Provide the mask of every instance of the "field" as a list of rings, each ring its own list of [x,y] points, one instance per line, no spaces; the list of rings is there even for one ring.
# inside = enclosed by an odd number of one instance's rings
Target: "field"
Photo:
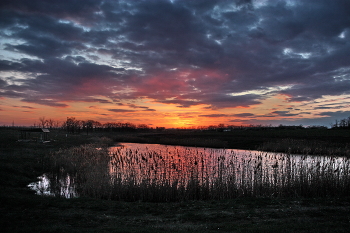
[[[292,140],[299,142],[313,142],[303,146],[309,146],[309,152],[314,154],[319,145],[324,145],[323,153],[339,153],[348,149],[350,131],[338,130],[331,131],[327,130],[319,131],[314,130],[296,131],[291,130],[263,132],[259,131],[219,132],[165,132],[154,134],[123,134],[117,133],[108,135],[100,133],[73,135],[65,136],[65,132],[52,132],[50,136],[56,140],[50,143],[17,142],[19,132],[9,129],[0,129],[0,136],[1,141],[0,170],[1,226],[2,232],[181,232],[312,232],[348,232],[350,225],[350,195],[343,197],[330,196],[321,198],[292,197],[238,198],[220,200],[198,201],[158,202],[143,202],[137,201],[131,202],[106,200],[94,198],[75,198],[69,199],[37,196],[25,186],[34,181],[50,167],[47,155],[60,149],[91,143],[100,143],[103,135],[118,141],[130,141],[177,144],[195,145],[200,146],[204,142],[206,146],[219,147],[222,142],[224,146],[234,148],[253,149],[270,146],[271,150],[292,150],[281,146],[283,141]]]

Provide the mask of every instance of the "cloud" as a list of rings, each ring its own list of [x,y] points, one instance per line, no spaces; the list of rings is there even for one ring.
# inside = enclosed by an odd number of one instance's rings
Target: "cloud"
[[[104,99],[94,98],[84,98],[80,99],[75,99],[76,101],[83,102],[95,102],[104,104],[113,103],[112,101]],[[89,106],[92,107],[94,106]]]
[[[249,113],[242,113],[238,114],[213,114],[201,115],[198,116],[202,117],[208,117],[212,118],[225,117],[236,117],[241,118],[252,117],[256,117],[255,114]]]
[[[250,113],[242,113],[238,114],[234,114],[231,116],[240,117],[251,117],[256,116],[254,114]]]
[[[111,86],[118,85],[120,75],[117,73],[124,70],[104,65],[99,65],[91,63],[76,63],[66,60],[54,58],[41,61],[37,60],[21,59],[20,62],[9,62],[6,69],[10,69],[14,71],[18,70],[35,77],[28,79],[15,79],[16,85],[9,85],[4,80],[0,83],[6,91],[0,92],[0,95],[9,97],[13,96],[22,97],[24,102],[29,102],[47,105],[47,101],[41,101],[43,97],[53,99],[49,102],[72,101],[111,103],[111,100],[94,98],[88,97],[98,95],[110,98],[113,90],[109,90]],[[28,101],[28,92],[32,93],[30,100]],[[57,103],[56,106],[64,106]]]
[[[155,112],[156,110],[155,109],[147,108],[141,111],[145,111],[148,112],[146,111],[151,112]]]
[[[46,17],[47,16],[54,17],[60,19],[74,19],[76,22],[83,23],[85,22],[87,24],[97,17],[92,14],[99,10],[99,6],[100,2],[92,0],[79,0],[72,2],[68,2],[56,0],[53,0],[49,2],[37,1],[33,1],[19,0],[15,2],[10,0],[3,0],[0,5],[2,9],[5,9],[11,12],[21,13],[26,15],[30,15],[34,16],[37,15]]]
[[[265,99],[281,94],[286,97],[286,104],[309,102],[327,95],[338,96],[350,94],[350,43],[350,23],[349,16],[350,2],[341,0],[279,1],[250,1],[246,0],[224,1],[214,0],[192,1],[125,1],[77,0],[72,2],[58,1],[21,0],[11,1],[5,0],[0,3],[0,35],[2,53],[0,57],[0,96],[20,99],[24,102],[56,107],[66,107],[72,102],[95,102],[102,105],[114,103],[118,100],[123,103],[146,99],[153,103],[172,104],[180,108],[189,108],[200,105],[207,109],[247,108],[263,104]],[[273,112],[274,116],[288,117],[298,115],[283,110]],[[155,111],[151,107],[124,105],[136,110]],[[234,117],[254,117],[254,115],[240,115],[230,114]],[[318,105],[318,109],[327,108]]]
[[[336,118],[334,119],[341,119],[346,118],[350,116],[350,111],[337,111],[335,112],[322,112],[317,115],[323,116],[334,117]]]
[[[206,115],[199,115],[199,117],[205,117],[214,118],[225,117],[229,116],[226,114],[210,114]]]
[[[23,98],[22,101],[25,102],[30,103],[34,103],[48,106],[53,107],[60,107],[64,108],[69,106],[68,105],[64,103],[60,103],[55,101],[56,100],[45,99],[29,98]]]
[[[108,111],[120,113],[137,112],[135,111],[137,110],[133,110],[121,109],[108,109]]]
[[[129,104],[117,103],[117,105],[122,106],[126,106],[130,108],[137,109],[144,111],[148,111],[152,112],[157,110],[153,109],[152,109],[146,106],[141,106],[133,104]]]
[[[38,109],[30,106],[12,106],[16,108],[20,108],[33,109]]]
[[[279,116],[288,116],[286,117],[292,116],[296,116],[300,114],[293,114],[288,111],[273,111],[272,114],[275,114]]]
[[[343,106],[320,106],[318,107],[313,108],[315,109],[336,109],[343,108]]]

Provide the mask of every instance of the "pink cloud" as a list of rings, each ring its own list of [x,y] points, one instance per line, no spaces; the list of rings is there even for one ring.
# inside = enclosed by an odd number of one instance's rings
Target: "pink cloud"
[[[132,79],[132,82],[129,82],[135,89],[134,93],[132,94],[133,98],[142,97],[154,99],[157,102],[175,104],[186,107],[199,104],[210,104],[211,93],[217,93],[229,80],[228,76],[215,70],[202,69],[200,70],[185,70],[170,72],[163,72],[149,78],[141,77],[136,77]]]

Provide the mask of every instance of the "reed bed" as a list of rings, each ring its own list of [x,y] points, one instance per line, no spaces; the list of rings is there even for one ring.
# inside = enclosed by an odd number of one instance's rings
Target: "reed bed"
[[[74,190],[74,196],[88,196],[98,198],[129,201],[151,201],[155,202],[197,200],[213,200],[228,199],[240,197],[309,197],[346,196],[350,195],[350,160],[346,157],[297,156],[288,154],[217,149],[164,146],[157,148],[152,145],[145,146],[141,148],[117,147],[112,150],[105,148],[96,148],[96,145],[86,145],[70,149],[59,151],[53,155],[54,168],[50,178],[51,182],[51,187],[57,195],[62,195],[62,190]],[[70,182],[70,188],[66,184]]]

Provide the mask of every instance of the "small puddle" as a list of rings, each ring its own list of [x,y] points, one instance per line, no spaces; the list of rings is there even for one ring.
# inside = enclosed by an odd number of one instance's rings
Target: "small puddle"
[[[54,191],[55,189],[51,187],[51,182],[49,177],[45,174],[42,174],[44,175],[38,177],[39,181],[31,183],[27,186],[31,189],[35,191],[37,195],[50,196],[55,196],[60,197],[71,198],[78,197],[77,193],[76,192],[74,184],[71,180],[70,176],[68,175],[63,179],[59,179],[59,181],[58,190]]]

